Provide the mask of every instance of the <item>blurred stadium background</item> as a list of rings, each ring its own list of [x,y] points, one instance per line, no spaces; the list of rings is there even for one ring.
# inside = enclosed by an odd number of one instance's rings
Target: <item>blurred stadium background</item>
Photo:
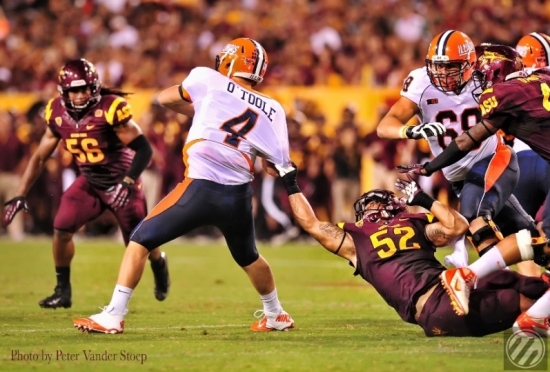
[[[496,42],[514,46],[521,36],[533,31],[550,33],[550,0],[465,0],[459,1],[369,0],[157,0],[3,0],[0,4],[0,201],[5,202],[16,187],[29,156],[36,147],[45,127],[41,114],[47,100],[57,95],[56,80],[59,69],[69,59],[85,57],[96,65],[104,85],[135,92],[129,99],[137,121],[155,148],[154,158],[143,177],[149,205],[154,205],[182,179],[181,150],[191,121],[151,104],[153,94],[160,89],[180,82],[194,66],[213,66],[214,57],[225,43],[235,37],[246,36],[258,40],[268,52],[269,64],[265,81],[259,89],[281,101],[287,113],[293,160],[299,165],[301,186],[320,217],[334,221],[352,219],[351,205],[363,190],[374,187],[393,188],[395,164],[419,162],[429,154],[426,144],[412,141],[381,141],[373,132],[378,120],[398,97],[402,81],[412,69],[423,66],[428,43],[434,35],[447,29],[457,29],[469,35],[475,43]],[[24,215],[22,224],[0,232],[15,240],[36,234],[50,234],[62,191],[69,186],[77,171],[69,154],[60,149],[48,163],[46,170],[28,195],[30,212]],[[258,238],[263,241],[279,244],[298,235],[290,220],[285,194],[277,181],[271,180],[258,169],[255,185]],[[109,213],[83,228],[81,235],[116,235],[116,222]],[[447,183],[436,177],[424,180],[423,188],[443,201],[453,203]],[[195,232],[195,236],[217,237],[217,232],[206,229]]]

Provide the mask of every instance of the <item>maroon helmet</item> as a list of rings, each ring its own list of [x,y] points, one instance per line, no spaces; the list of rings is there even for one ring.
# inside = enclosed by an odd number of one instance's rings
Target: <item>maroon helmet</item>
[[[520,54],[514,48],[504,45],[484,43],[476,47],[477,58],[475,66],[475,72],[479,80],[480,87],[484,90],[495,84],[505,81],[506,77],[511,74],[518,71],[522,71],[524,66]]]
[[[396,196],[394,192],[382,189],[374,189],[365,193],[354,203],[354,207],[356,218],[356,222],[366,220],[369,222],[376,223],[382,220],[390,220],[400,213],[407,211],[407,207],[404,201]],[[376,205],[374,209],[372,205],[368,205],[374,202]]]
[[[97,72],[94,65],[90,62],[83,58],[76,60],[72,60],[66,63],[59,72],[58,81],[58,90],[63,100],[64,105],[68,111],[81,113],[92,107],[99,102],[100,98],[101,83]],[[90,87],[91,92],[91,96],[84,104],[76,105],[69,99],[69,90],[75,88],[83,87],[85,86]]]

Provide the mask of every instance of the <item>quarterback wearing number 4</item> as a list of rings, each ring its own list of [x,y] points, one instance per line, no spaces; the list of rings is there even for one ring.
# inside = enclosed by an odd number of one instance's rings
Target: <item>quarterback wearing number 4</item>
[[[72,306],[72,293],[70,279],[70,266],[74,253],[73,234],[85,224],[93,220],[106,210],[112,211],[117,219],[125,242],[129,241],[130,233],[146,214],[145,198],[141,186],[140,174],[147,167],[152,155],[151,147],[132,117],[132,112],[123,92],[101,86],[98,74],[93,64],[84,59],[68,61],[60,70],[58,78],[59,97],[50,100],[45,109],[44,117],[48,126],[37,149],[30,159],[15,198],[7,202],[3,221],[6,226],[21,209],[28,209],[25,196],[45,166],[46,162],[62,139],[67,151],[72,154],[81,173],[63,195],[54,222],[53,252],[57,281],[54,293],[40,301],[39,305],[44,308],[68,308]],[[150,257],[155,279],[155,297],[159,300],[164,300],[168,294],[169,280],[165,254],[156,248]]]
[[[426,57],[426,67],[413,70],[404,82],[400,97],[378,125],[377,132],[380,137],[394,139],[400,138],[427,139],[433,156],[437,156],[458,136],[465,133],[482,118],[474,94],[477,87],[475,77],[473,73],[476,60],[475,48],[470,38],[462,32],[449,30],[436,36],[430,43]],[[516,154],[495,135],[491,135],[471,148],[462,159],[451,164],[443,170],[444,175],[460,198],[460,213],[466,217],[470,224],[468,235],[480,255],[484,253],[502,237],[495,223],[507,235],[525,228],[535,230],[535,226],[531,219],[523,210],[512,193],[518,181],[519,169]],[[451,257],[449,263],[462,267],[468,263],[464,256]],[[416,126],[404,126],[416,114],[423,123]],[[459,248],[459,252],[464,252],[463,242]]]
[[[122,333],[130,296],[140,280],[145,260],[151,250],[200,226],[213,225],[221,230],[234,260],[246,273],[263,302],[262,317],[250,326],[253,331],[285,330],[294,327],[294,321],[283,309],[278,299],[274,279],[269,265],[256,249],[252,207],[252,182],[256,156],[262,156],[264,169],[272,169],[273,165],[288,166],[290,162],[286,117],[282,107],[278,102],[254,90],[255,85],[262,82],[268,63],[267,54],[259,42],[246,38],[240,38],[230,41],[217,56],[215,68],[195,67],[183,82],[160,92],[158,96],[159,103],[172,110],[193,117],[193,122],[184,147],[183,161],[187,164],[185,178],[172,192],[157,205],[134,231],[122,262],[116,287],[110,303],[102,313],[74,320],[74,326],[81,330],[108,333]]]

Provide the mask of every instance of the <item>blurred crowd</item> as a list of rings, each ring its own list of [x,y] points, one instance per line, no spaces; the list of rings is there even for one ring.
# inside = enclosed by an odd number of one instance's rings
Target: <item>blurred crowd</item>
[[[3,0],[0,14],[0,90],[37,91],[53,80],[66,60],[84,56],[98,66],[102,80],[106,85],[157,88],[178,82],[193,66],[212,66],[215,56],[226,42],[237,36],[247,36],[259,41],[269,54],[269,68],[265,83],[286,85],[343,84],[399,87],[403,79],[410,70],[422,65],[429,41],[433,36],[446,29],[457,29],[469,35],[476,44],[484,41],[514,44],[523,35],[533,31],[550,33],[550,0],[378,0],[269,0],[47,0]]]
[[[13,112],[0,111],[0,201],[5,201],[19,180],[25,165],[45,129],[42,114],[45,102],[56,95],[56,79],[60,67],[69,59],[84,57],[95,63],[104,86],[160,89],[180,82],[194,66],[213,66],[214,57],[226,42],[239,35],[257,39],[268,51],[269,65],[263,86],[355,85],[399,88],[409,71],[423,65],[428,44],[434,35],[446,29],[458,29],[468,34],[476,44],[485,41],[514,45],[521,36],[533,31],[550,33],[550,0],[470,0],[456,1],[434,0],[348,0],[344,6],[342,0],[152,0],[5,0],[0,3],[0,92],[36,92],[40,97],[27,111]],[[426,147],[413,141],[382,141],[373,133],[363,134],[356,117],[357,109],[352,102],[343,109],[335,130],[328,131],[322,108],[309,101],[298,100],[288,112],[289,133],[293,158],[300,168],[300,185],[321,219],[353,220],[352,204],[362,192],[360,180],[365,157],[371,160],[371,186],[394,189],[395,165],[422,161],[430,153]],[[190,121],[152,104],[139,122],[154,148],[153,160],[143,176],[150,207],[174,187],[184,174],[181,152]],[[12,239],[21,239],[25,233],[50,233],[60,196],[77,172],[69,154],[59,149],[28,197],[30,210],[10,226]],[[278,243],[296,237],[299,233],[292,223],[282,186],[259,169],[255,183],[258,238]],[[113,233],[117,223],[107,214],[85,228],[88,234]],[[447,182],[433,177],[423,179],[423,187],[442,199],[450,196]],[[381,118],[391,105],[391,101],[382,103],[377,114]]]

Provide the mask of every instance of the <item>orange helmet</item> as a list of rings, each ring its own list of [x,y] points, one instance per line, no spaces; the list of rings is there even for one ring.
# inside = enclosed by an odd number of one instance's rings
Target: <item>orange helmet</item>
[[[437,88],[445,92],[452,92],[459,94],[472,76],[476,59],[476,55],[474,45],[471,39],[465,34],[459,31],[452,30],[448,30],[436,36],[430,43],[426,57],[426,62],[427,72],[432,84]]]
[[[550,37],[544,33],[533,32],[522,37],[519,41],[516,47],[517,52],[521,55],[524,64],[526,68],[541,68],[549,66],[550,44]]]
[[[268,63],[268,58],[264,48],[255,40],[248,38],[238,38],[229,42],[216,57],[216,62],[215,69],[228,77],[239,77],[251,80],[255,83],[261,83],[266,71]]]

